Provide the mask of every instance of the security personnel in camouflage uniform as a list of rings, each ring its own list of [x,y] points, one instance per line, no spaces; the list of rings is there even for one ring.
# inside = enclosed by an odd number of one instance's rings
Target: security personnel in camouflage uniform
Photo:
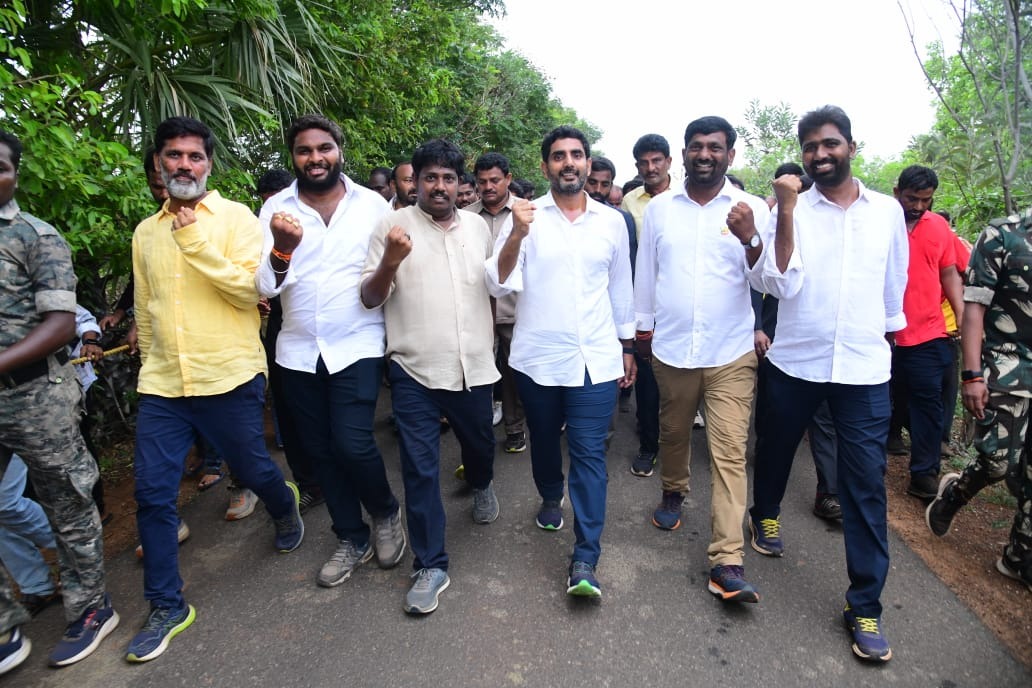
[[[942,477],[937,497],[926,511],[926,522],[935,535],[945,535],[956,512],[983,488],[1004,478],[1019,503],[1008,542],[996,567],[1002,574],[1025,583],[1032,590],[1032,464],[1029,460],[1029,413],[1032,397],[1032,225],[1032,208],[1022,214],[992,221],[981,234],[972,252],[964,295],[965,311],[962,332],[963,371],[963,404],[976,418],[975,446],[979,456],[959,474],[953,473]]]
[[[51,666],[64,666],[84,659],[119,622],[105,591],[102,532],[99,514],[90,492],[99,475],[78,428],[82,405],[82,388],[65,354],[65,345],[75,336],[76,282],[68,246],[53,227],[20,210],[14,198],[22,144],[14,136],[0,130],[0,473],[5,471],[13,451],[24,459],[37,497],[49,520],[57,540],[67,631],[50,656]],[[18,628],[30,615],[16,602],[8,580],[4,576],[0,582],[0,674],[13,668],[27,657],[31,645]]]

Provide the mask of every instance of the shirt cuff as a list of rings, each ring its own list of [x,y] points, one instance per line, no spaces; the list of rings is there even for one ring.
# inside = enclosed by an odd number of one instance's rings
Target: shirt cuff
[[[897,332],[905,329],[907,322],[904,313],[900,312],[898,315],[886,318],[886,332]]]
[[[648,314],[636,312],[635,315],[636,325],[638,330],[647,331],[653,330],[655,326],[655,318],[654,314]]]
[[[635,333],[635,323],[632,322],[628,323],[617,324],[617,333],[619,339],[624,340],[634,339]]]

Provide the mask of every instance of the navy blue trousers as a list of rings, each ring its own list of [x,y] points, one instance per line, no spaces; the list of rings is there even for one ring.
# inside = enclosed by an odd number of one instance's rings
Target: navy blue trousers
[[[837,478],[838,494],[843,514],[843,529],[850,586],[846,594],[847,601],[858,616],[879,617],[882,610],[880,599],[889,568],[885,485],[886,445],[891,408],[888,383],[872,385],[852,385],[810,382],[789,376],[767,360],[762,363],[767,369],[765,410],[767,414],[757,439],[754,481],[754,504],[749,513],[754,519],[777,518],[779,514],[796,449],[818,406],[826,400],[831,412],[837,437]]]
[[[939,473],[944,419],[943,404],[943,388],[944,378],[952,364],[953,354],[948,337],[944,337],[913,346],[903,346],[897,345],[893,348],[892,375],[893,394],[906,400],[909,412],[909,427],[911,440],[910,459],[910,472],[914,475],[930,474],[936,477]]]
[[[600,541],[605,519],[607,487],[606,454],[605,441],[618,393],[617,381],[593,384],[586,372],[584,385],[580,387],[543,386],[536,383],[527,375],[515,370],[517,384],[526,414],[530,437],[532,470],[536,486],[542,499],[559,500],[563,494],[564,480],[560,433],[563,422],[567,424],[566,433],[570,464],[568,489],[574,514],[575,543],[572,560],[597,565],[601,551]]]
[[[238,483],[256,493],[274,519],[286,516],[294,507],[294,495],[285,483],[283,475],[268,453],[264,436],[265,375],[259,375],[229,392],[220,395],[170,398],[147,394],[141,395],[138,412],[134,466],[138,532],[144,551],[144,592],[152,607],[179,608],[183,605],[182,580],[179,575],[177,534],[178,522],[177,499],[186,456],[198,432],[208,439],[223,456]]]
[[[389,364],[392,405],[399,434],[399,446],[405,492],[406,515],[414,569],[431,568],[448,569],[448,557],[445,547],[446,517],[440,490],[440,417],[447,419],[461,447],[461,456],[467,483],[475,489],[485,488],[492,482],[495,442],[492,421],[493,409],[492,384],[473,387],[469,390],[453,391],[427,388],[415,380],[394,361]]]
[[[386,518],[396,512],[399,506],[388,482],[383,460],[373,435],[376,403],[382,377],[383,361],[381,357],[362,359],[331,375],[320,356],[315,374],[280,368],[284,396],[297,431],[296,436],[301,453],[312,460],[319,486],[325,498],[335,534],[339,540],[349,540],[359,549],[369,542],[369,526],[363,521],[362,506],[375,518]]]

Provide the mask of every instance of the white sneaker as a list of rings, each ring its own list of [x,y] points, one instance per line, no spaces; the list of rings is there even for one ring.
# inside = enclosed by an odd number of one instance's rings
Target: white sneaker
[[[503,407],[501,401],[495,401],[493,405],[493,416],[492,423],[494,427],[500,424],[503,418]]]
[[[693,427],[697,428],[701,428],[705,427],[705,422],[704,418],[701,413],[701,411],[697,411],[693,425]]]
[[[182,544],[190,535],[190,530],[187,524],[181,518],[178,523],[177,534],[177,540],[178,544]],[[143,559],[144,555],[143,547],[142,544],[137,546],[135,552],[135,556],[139,559]]]

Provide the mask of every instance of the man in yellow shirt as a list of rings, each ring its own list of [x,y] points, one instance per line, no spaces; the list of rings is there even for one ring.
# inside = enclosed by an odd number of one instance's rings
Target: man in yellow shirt
[[[264,238],[257,218],[246,206],[225,199],[205,187],[211,170],[214,138],[207,126],[193,118],[173,117],[158,125],[155,135],[155,162],[170,195],[160,210],[137,227],[132,241],[136,316],[142,365],[137,389],[140,395],[134,465],[138,528],[144,551],[144,591],[151,608],[146,624],[130,643],[126,657],[131,663],[151,660],[163,653],[172,638],[192,623],[196,610],[184,601],[178,563],[176,500],[185,457],[197,431],[207,437],[227,461],[236,479],[263,499],[276,527],[275,547],[283,553],[298,548],[305,532],[299,511],[297,487],[284,481],[281,470],[272,462],[265,444],[263,419],[266,361],[259,337],[258,295],[254,279]]]

